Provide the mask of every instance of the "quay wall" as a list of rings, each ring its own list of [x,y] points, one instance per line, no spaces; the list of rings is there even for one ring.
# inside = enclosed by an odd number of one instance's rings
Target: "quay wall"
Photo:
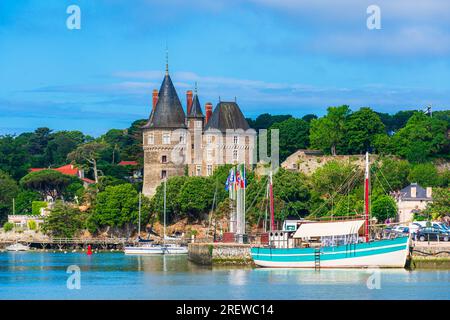
[[[188,259],[196,263],[203,265],[252,265],[252,261],[250,253],[250,244],[221,243],[190,243],[188,247]]]

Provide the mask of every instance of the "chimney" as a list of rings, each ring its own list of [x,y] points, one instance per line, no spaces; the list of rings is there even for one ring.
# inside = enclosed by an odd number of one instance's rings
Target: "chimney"
[[[159,90],[155,89],[153,91],[153,96],[152,111],[153,112],[155,108],[158,101],[158,91]]]
[[[193,92],[190,90],[189,89],[186,93],[187,109],[187,114],[190,114],[191,109],[193,100]]]
[[[416,185],[412,186],[411,187],[411,198],[416,198],[417,190],[417,189]]]
[[[211,102],[207,102],[205,105],[206,118],[205,119],[205,124],[207,124],[212,115],[212,109],[213,107]]]
[[[426,190],[426,197],[428,198],[432,198],[432,187],[427,187]]]

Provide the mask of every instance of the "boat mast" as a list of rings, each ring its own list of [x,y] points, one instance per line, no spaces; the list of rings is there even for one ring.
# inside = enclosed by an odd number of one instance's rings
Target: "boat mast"
[[[365,193],[365,199],[364,197],[365,205],[365,239],[367,243],[369,240],[369,187],[370,189],[369,180],[370,173],[369,170],[369,154],[370,153],[366,152],[365,161],[365,189],[364,187]]]
[[[139,211],[138,224],[138,237],[140,237],[141,229],[141,198],[142,194],[140,191],[139,196],[139,209],[138,213]]]
[[[273,185],[273,177],[272,172],[271,170],[269,179],[270,179],[269,191],[270,197],[270,206],[271,224],[271,231],[275,229],[274,212],[274,204]]]
[[[167,178],[165,178],[164,181],[164,212],[164,217],[163,234],[163,242],[165,241],[166,237],[166,196],[167,182]]]

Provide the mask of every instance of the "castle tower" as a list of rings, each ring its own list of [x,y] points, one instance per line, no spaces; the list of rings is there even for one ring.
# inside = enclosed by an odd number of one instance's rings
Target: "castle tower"
[[[177,176],[184,175],[185,167],[185,161],[181,159],[186,147],[185,132],[186,127],[185,114],[178,96],[166,66],[166,73],[157,97],[152,100],[156,103],[151,113],[147,124],[142,127],[143,131],[144,167],[143,193],[148,196],[152,196],[156,193],[156,189],[166,177]]]
[[[204,125],[204,117],[196,90],[195,92],[191,106],[187,115],[187,125],[189,132],[189,153],[186,155],[192,159],[190,163],[194,165],[189,166],[189,174],[199,176],[203,175],[202,160],[203,155],[202,152],[202,136]]]

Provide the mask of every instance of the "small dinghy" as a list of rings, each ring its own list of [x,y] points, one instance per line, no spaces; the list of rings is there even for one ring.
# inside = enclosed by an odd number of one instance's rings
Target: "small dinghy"
[[[30,250],[29,246],[24,245],[20,243],[16,243],[7,247],[6,248],[7,251],[12,251],[16,252],[21,251],[28,251]]]

